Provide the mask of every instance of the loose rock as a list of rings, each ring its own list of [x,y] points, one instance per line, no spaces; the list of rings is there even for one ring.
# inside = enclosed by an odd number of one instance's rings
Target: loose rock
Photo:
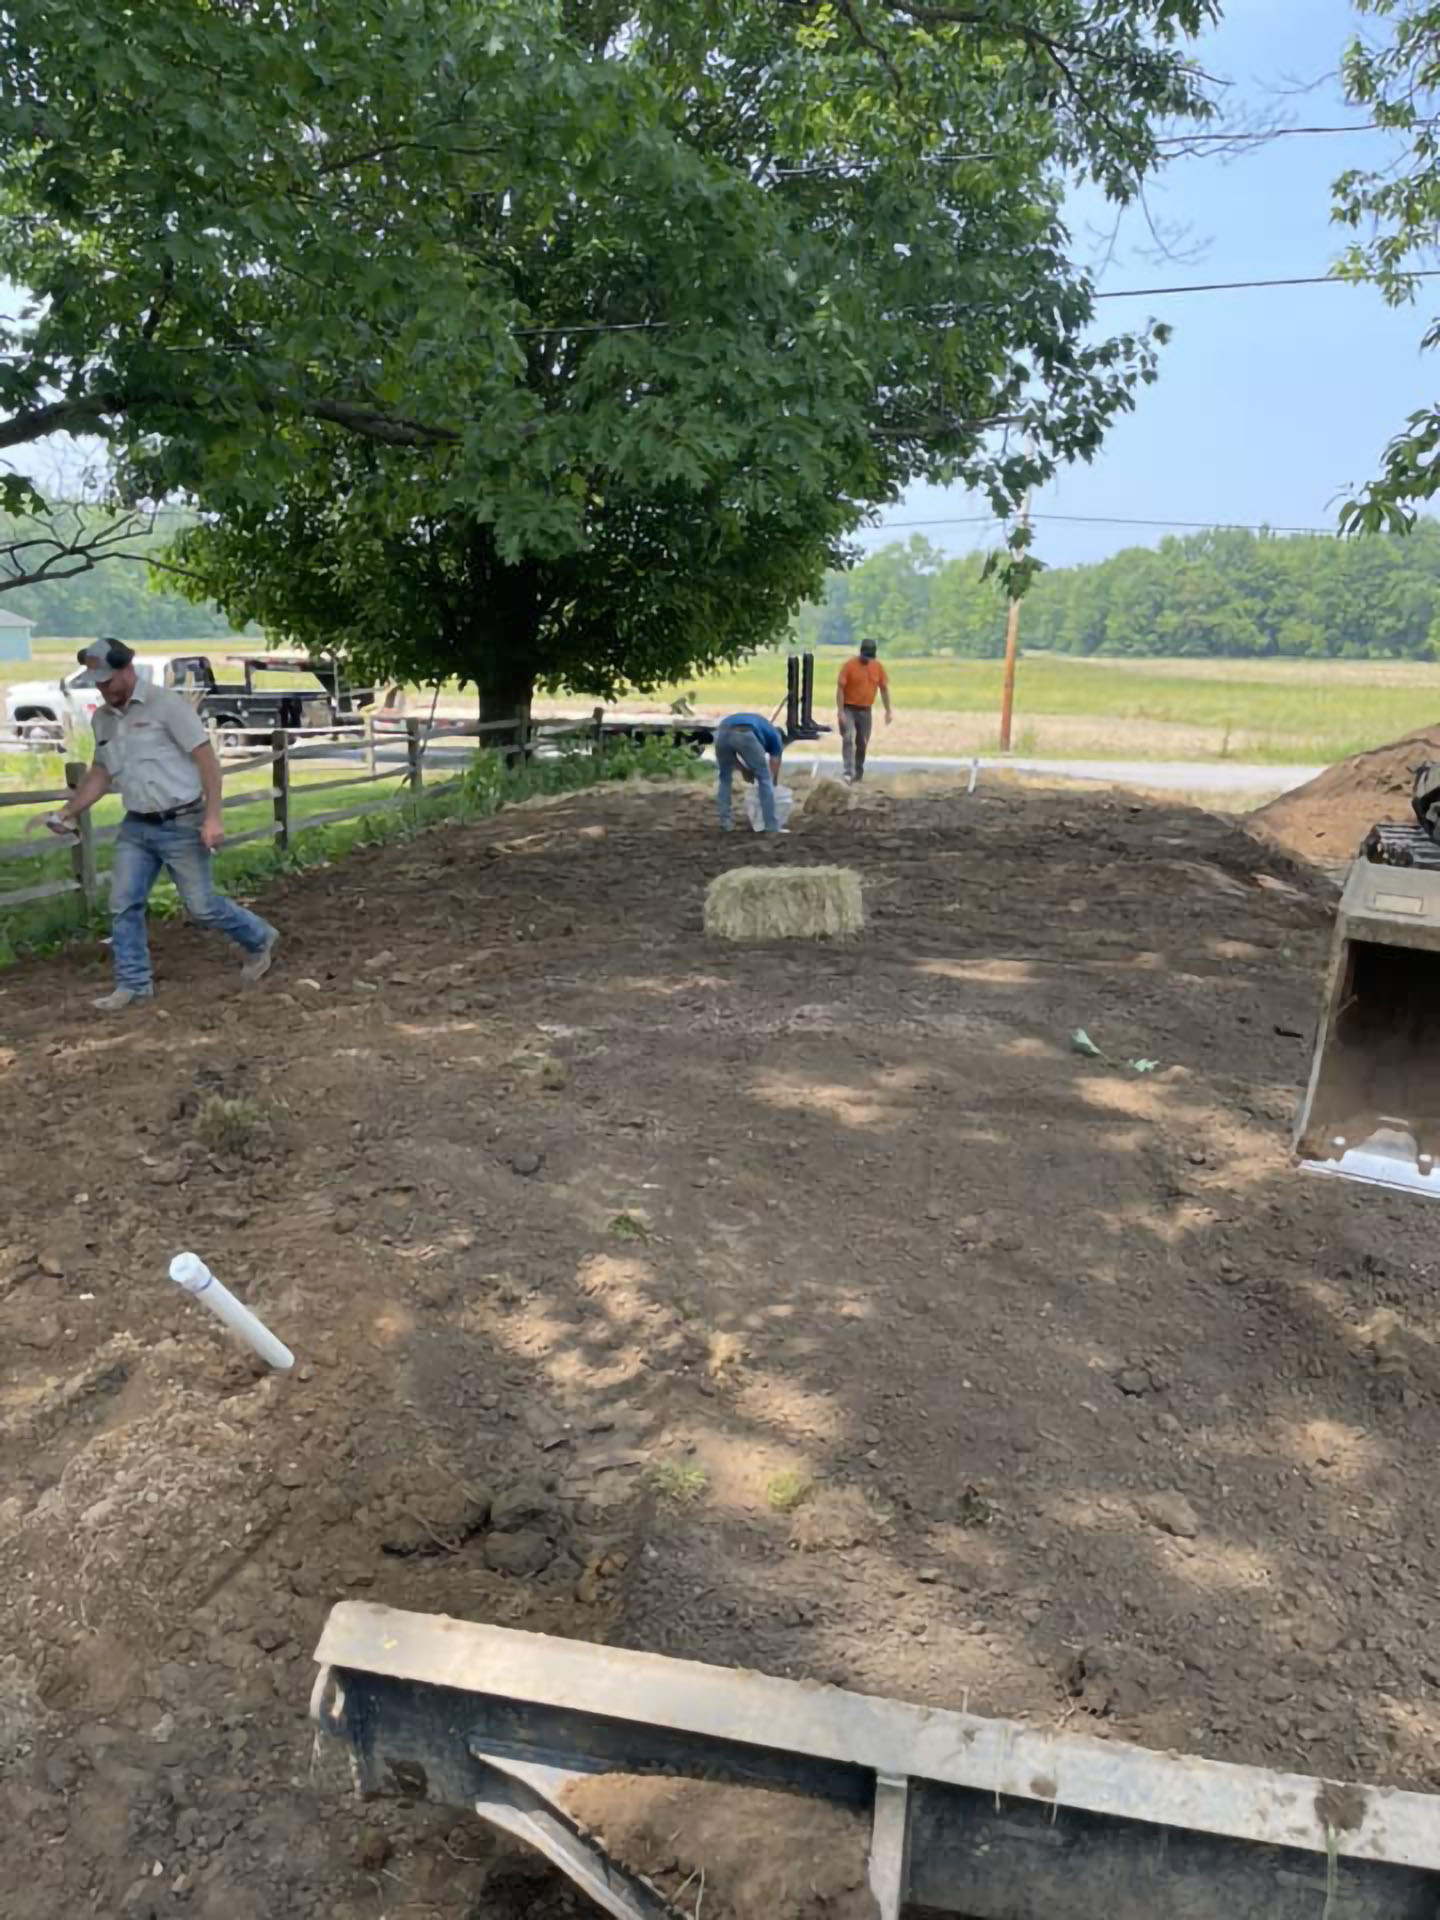
[[[520,1577],[532,1577],[542,1572],[552,1564],[556,1556],[555,1545],[542,1533],[526,1531],[493,1534],[486,1540],[484,1554],[486,1564],[492,1571]]]
[[[1200,1522],[1188,1499],[1178,1492],[1163,1492],[1145,1496],[1138,1505],[1142,1516],[1161,1531],[1182,1539],[1193,1539],[1198,1535]]]
[[[536,1484],[522,1484],[496,1496],[491,1509],[490,1523],[494,1533],[512,1533],[530,1531],[553,1533],[561,1522],[560,1509],[555,1497]]]
[[[1114,1376],[1116,1385],[1122,1394],[1131,1397],[1141,1397],[1154,1391],[1155,1383],[1149,1371],[1142,1367],[1128,1367],[1121,1370]]]

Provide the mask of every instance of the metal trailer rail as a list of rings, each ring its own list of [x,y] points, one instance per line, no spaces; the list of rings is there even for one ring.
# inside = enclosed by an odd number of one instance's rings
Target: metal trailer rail
[[[766,1676],[348,1601],[333,1607],[318,1647],[312,1715],[323,1731],[348,1743],[359,1790],[464,1807],[544,1854],[614,1920],[668,1920],[676,1911],[655,1887],[616,1864],[559,1804],[566,1787],[596,1772],[682,1776],[813,1795],[857,1809],[871,1820],[870,1879],[878,1920],[1158,1920],[1433,1920],[1440,1911],[1440,1799],[1383,1788],[1351,1786],[1172,1754]]]

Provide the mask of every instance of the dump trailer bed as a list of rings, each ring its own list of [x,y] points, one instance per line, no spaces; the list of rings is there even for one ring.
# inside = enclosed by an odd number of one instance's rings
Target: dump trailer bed
[[[312,1713],[322,1731],[347,1743],[359,1790],[462,1807],[541,1852],[615,1920],[665,1920],[694,1912],[614,1860],[565,1808],[566,1791],[595,1774],[676,1776],[807,1795],[856,1811],[869,1825],[869,1883],[876,1920],[1158,1920],[1433,1920],[1440,1911],[1440,1801],[1428,1796],[1236,1766],[766,1676],[347,1601],[333,1608],[320,1642]]]

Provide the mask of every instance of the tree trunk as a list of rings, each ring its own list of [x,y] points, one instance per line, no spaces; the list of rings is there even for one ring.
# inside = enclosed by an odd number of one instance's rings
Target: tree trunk
[[[517,649],[491,656],[491,665],[479,683],[479,718],[482,723],[514,723],[505,731],[487,732],[480,737],[481,746],[504,750],[509,764],[522,763],[528,734],[535,673],[528,654]]]
[[[495,552],[493,532],[487,527],[474,530],[469,558],[470,608],[470,658],[475,661],[481,723],[514,722],[513,731],[481,735],[483,746],[520,749],[526,744],[535,682],[540,615],[539,584],[533,567],[506,565]]]
[[[535,671],[524,657],[512,654],[494,661],[479,683],[479,718],[484,722],[514,719],[528,721],[534,689]]]

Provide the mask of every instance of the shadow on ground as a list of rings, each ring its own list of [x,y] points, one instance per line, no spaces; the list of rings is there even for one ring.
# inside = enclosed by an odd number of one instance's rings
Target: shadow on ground
[[[1431,1464],[1440,1434],[1431,1222],[1423,1205],[1292,1174],[1286,1144],[1329,917],[1323,888],[1212,815],[1063,794],[885,798],[785,842],[786,862],[841,861],[863,872],[872,925],[853,948],[716,949],[699,933],[702,883],[730,862],[775,854],[710,835],[703,794],[655,791],[570,802],[366,855],[267,897],[288,938],[273,992],[232,1000],[215,950],[180,930],[160,934],[165,990],[153,1017],[100,1029],[82,1011],[102,962],[81,954],[6,976],[0,989],[0,1087],[21,1122],[0,1264],[0,1762],[18,1810],[0,1845],[19,1920],[82,1909],[214,1917],[545,1914],[574,1904],[454,1812],[353,1806],[334,1755],[314,1755],[306,1714],[312,1644],[331,1602],[355,1596],[623,1643],[1302,1771],[1435,1784]],[[295,1346],[297,1376],[256,1381],[162,1278],[179,1245],[194,1244]],[[218,1155],[196,1139],[216,1099],[250,1115]],[[1073,1051],[1082,1027],[1106,1058]]]

